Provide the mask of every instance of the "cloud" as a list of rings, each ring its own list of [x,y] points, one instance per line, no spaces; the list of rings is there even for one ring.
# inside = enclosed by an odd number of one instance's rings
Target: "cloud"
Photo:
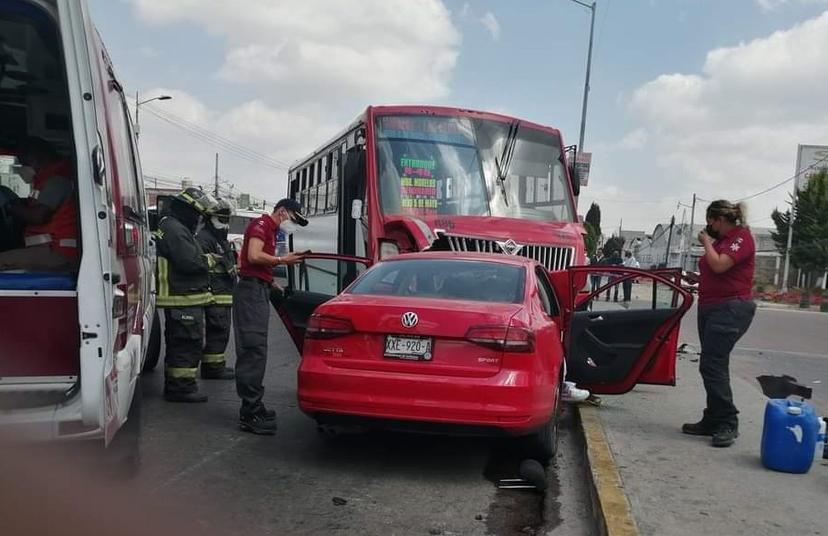
[[[166,179],[179,180],[185,177],[202,184],[212,182],[215,152],[220,152],[220,175],[222,180],[235,185],[234,191],[253,193],[272,202],[284,196],[286,189],[286,165],[309,150],[308,143],[316,143],[335,133],[339,127],[327,119],[323,109],[305,108],[289,110],[271,106],[258,99],[249,101],[225,110],[210,109],[190,93],[168,88],[154,88],[145,94],[170,94],[173,100],[149,103],[141,107],[140,117],[141,129],[140,146],[144,173],[151,176],[160,174]],[[225,141],[215,139],[214,134],[239,145],[246,150],[232,150]],[[153,112],[165,116],[167,121],[158,117]]]
[[[495,15],[491,12],[487,12],[484,16],[480,18],[480,22],[489,32],[492,37],[495,41],[499,40],[501,32],[501,28],[499,23]]]
[[[775,10],[783,6],[795,3],[804,4],[813,4],[828,3],[826,0],[756,0],[756,2],[759,6],[761,10],[767,12]]]
[[[292,163],[335,134],[368,104],[442,101],[450,95],[450,83],[462,38],[442,0],[362,0],[358,2],[329,2],[325,0],[247,0],[243,3],[221,0],[130,0],[138,20],[153,26],[191,26],[214,37],[224,45],[224,61],[214,74],[215,82],[224,92],[222,110],[217,102],[205,105],[194,91],[186,93],[172,89],[157,89],[174,95],[175,100],[151,105],[160,112],[167,112],[281,162]],[[188,133],[144,112],[142,107],[142,130],[141,147],[145,170],[209,181],[216,148]],[[237,185],[236,189],[276,199],[284,195],[286,171],[247,161],[231,151],[221,149],[221,174]],[[233,100],[235,94],[256,95],[252,98]]]
[[[470,3],[465,1],[457,13],[458,19],[468,24],[479,24],[484,27],[494,41],[498,41],[501,34],[501,26],[496,16],[491,11],[487,11],[484,15],[480,16],[476,15]]]
[[[138,14],[144,21],[153,24],[192,23],[223,39],[228,44],[224,63],[218,75],[225,81],[253,86],[262,91],[263,98],[307,102],[329,100],[334,103],[396,101],[417,101],[441,99],[449,95],[449,79],[457,59],[460,35],[452,23],[449,10],[438,0],[363,0],[357,3],[329,2],[322,0],[296,0],[277,2],[269,0],[247,0],[241,10],[236,2],[217,0],[133,0]]]
[[[828,60],[828,11],[818,17],[760,39],[730,47],[710,50],[700,73],[665,73],[635,90],[629,102],[629,109],[639,128],[650,133],[646,153],[655,156],[656,173],[669,181],[677,195],[698,192],[701,197],[709,199],[720,197],[735,198],[751,194],[792,175],[797,143],[828,144],[828,109],[818,88],[828,86],[828,72],[824,68]],[[775,206],[783,207],[786,199],[785,189],[751,200],[754,215],[762,217]],[[634,142],[635,136],[629,135],[627,141]]]

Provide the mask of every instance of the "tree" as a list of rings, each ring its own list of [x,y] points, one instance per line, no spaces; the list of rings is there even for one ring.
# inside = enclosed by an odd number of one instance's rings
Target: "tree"
[[[815,276],[821,276],[828,268],[828,170],[824,169],[811,176],[807,184],[799,192],[795,208],[795,216],[793,224],[793,240],[790,255],[791,265]],[[791,216],[790,209],[783,213],[775,209],[771,215],[776,227],[776,232],[772,232],[772,237],[778,250],[784,255],[787,247],[787,239]]]
[[[599,205],[593,202],[585,217],[585,226],[587,233],[585,240],[586,249],[588,257],[592,257],[596,255],[602,234],[601,227],[601,213]]]
[[[623,237],[617,236],[613,236],[607,240],[603,246],[602,250],[605,256],[607,257],[611,256],[615,253],[620,253],[622,251],[625,240]]]

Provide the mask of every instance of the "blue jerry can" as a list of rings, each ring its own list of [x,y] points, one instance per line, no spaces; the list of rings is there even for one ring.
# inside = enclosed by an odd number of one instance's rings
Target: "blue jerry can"
[[[806,402],[801,402],[785,399],[770,399],[766,405],[761,446],[761,458],[764,466],[773,470],[791,473],[806,473],[811,468],[815,453],[815,447],[818,439],[820,424],[814,406]]]

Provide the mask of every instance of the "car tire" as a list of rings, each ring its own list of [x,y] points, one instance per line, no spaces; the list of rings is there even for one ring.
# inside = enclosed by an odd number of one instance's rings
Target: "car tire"
[[[553,413],[550,419],[543,427],[533,434],[528,437],[529,441],[529,453],[530,457],[535,459],[545,466],[548,466],[557,453],[559,433],[559,418],[561,405],[562,377],[561,377],[557,390]]]
[[[161,324],[157,309],[153,315],[153,322],[149,337],[148,345],[146,355],[142,369],[142,375],[151,372],[157,365],[160,357],[161,347]]]

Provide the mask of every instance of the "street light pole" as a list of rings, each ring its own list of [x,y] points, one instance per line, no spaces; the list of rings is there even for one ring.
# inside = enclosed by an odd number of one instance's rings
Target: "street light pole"
[[[580,0],[570,0],[591,10],[591,17],[588,52],[585,81],[583,96],[578,153],[583,152],[585,133],[586,116],[590,86],[591,62],[593,43],[595,15],[597,6],[597,1],[593,1],[590,5]]]
[[[135,121],[134,130],[136,142],[140,135],[140,129],[139,116],[140,106],[147,103],[158,100],[170,100],[174,97],[167,95],[162,95],[158,96],[142,101],[139,100],[139,93],[140,92],[136,91],[135,102],[136,102],[135,113]]]
[[[798,198],[799,182],[799,178],[801,162],[801,145],[799,145],[797,153],[798,155],[796,165],[794,184],[794,189],[788,226],[788,231],[783,273],[783,278],[781,292],[788,293],[788,284],[790,265],[790,255],[792,246],[793,234],[793,226],[795,218],[796,208]]]

